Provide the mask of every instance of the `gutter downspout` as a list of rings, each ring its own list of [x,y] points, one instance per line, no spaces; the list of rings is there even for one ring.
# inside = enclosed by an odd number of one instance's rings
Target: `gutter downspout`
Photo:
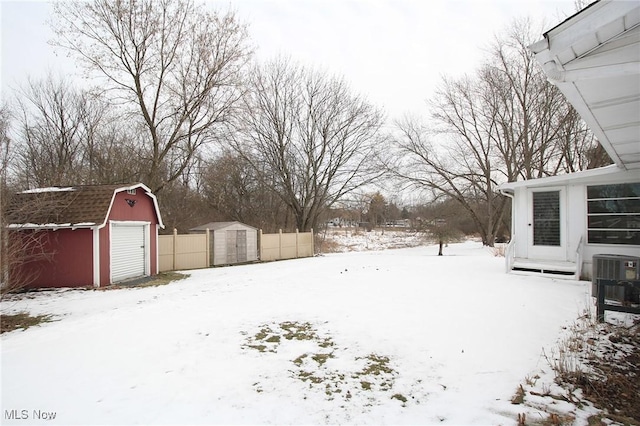
[[[505,251],[505,265],[507,274],[512,268],[514,256],[513,256],[516,238],[515,233],[515,199],[514,194],[507,191],[503,189],[499,189],[499,192],[503,195],[509,197],[511,200],[511,213],[510,240]]]

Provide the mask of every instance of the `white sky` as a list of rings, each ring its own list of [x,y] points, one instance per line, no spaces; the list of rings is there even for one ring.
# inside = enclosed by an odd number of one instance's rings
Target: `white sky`
[[[573,0],[539,1],[457,0],[207,0],[208,4],[224,9],[230,6],[250,25],[250,33],[259,58],[267,58],[279,54],[285,54],[302,63],[320,67],[345,77],[356,91],[367,96],[371,102],[385,109],[390,118],[396,118],[405,113],[422,114],[426,112],[425,100],[430,97],[443,75],[455,77],[474,72],[485,55],[483,49],[517,17],[529,17],[540,24],[540,30],[548,30],[575,12]],[[40,78],[49,70],[72,75],[76,71],[66,52],[54,49],[46,43],[54,36],[47,24],[52,8],[50,3],[39,1],[0,1],[1,29],[1,54],[0,77],[3,98],[10,96],[13,88],[25,83],[27,76]]]

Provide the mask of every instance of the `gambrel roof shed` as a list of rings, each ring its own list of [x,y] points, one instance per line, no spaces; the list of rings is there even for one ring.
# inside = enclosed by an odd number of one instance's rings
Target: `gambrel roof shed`
[[[15,195],[11,201],[8,213],[9,227],[13,239],[37,233],[50,255],[45,259],[34,261],[24,267],[40,271],[33,287],[101,286],[140,276],[157,274],[157,230],[164,227],[156,198],[143,183],[114,185],[88,185],[40,188],[24,191]],[[14,274],[21,273],[17,269]]]

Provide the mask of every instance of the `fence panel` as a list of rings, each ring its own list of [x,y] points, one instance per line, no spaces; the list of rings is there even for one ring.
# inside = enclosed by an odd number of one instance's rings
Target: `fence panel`
[[[276,260],[280,259],[280,234],[264,234],[260,233],[260,261],[269,261]]]
[[[313,232],[308,232],[304,233],[300,233],[298,239],[298,257],[310,257],[314,256],[314,239]]]
[[[159,268],[160,272],[179,270],[205,268],[210,266],[210,259],[209,234],[193,234],[179,235],[175,231],[173,235],[161,235],[158,239],[158,248]],[[314,244],[313,231],[304,233],[285,233],[263,234],[260,230],[260,261],[267,261],[309,257],[314,256]]]
[[[174,235],[159,235],[158,238],[158,248],[159,268],[159,272],[171,271],[175,269],[174,266]]]
[[[161,272],[175,270],[205,268],[209,266],[208,234],[195,234],[177,235],[174,231],[174,235],[159,235],[158,244],[159,270]]]
[[[260,230],[260,260],[265,261],[280,260],[314,256],[313,235],[313,231],[304,233],[294,232],[296,233],[283,233],[263,234]]]
[[[281,254],[280,259],[290,259],[297,258],[297,233],[282,233],[281,236],[281,248],[280,252]]]
[[[176,270],[187,269],[205,268],[209,266],[208,249],[208,244],[206,234],[190,234],[186,235],[177,235],[175,245],[175,263],[174,267]]]

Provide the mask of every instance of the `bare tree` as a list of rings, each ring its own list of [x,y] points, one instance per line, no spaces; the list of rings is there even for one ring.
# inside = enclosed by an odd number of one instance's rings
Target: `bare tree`
[[[298,229],[305,231],[316,226],[322,213],[342,197],[379,177],[381,173],[370,161],[377,143],[381,141],[380,130],[383,120],[383,114],[363,98],[352,93],[344,80],[304,68],[285,59],[278,59],[254,70],[250,93],[244,99],[246,112],[239,124],[239,133],[234,144],[236,151],[246,159],[269,187],[278,194],[294,215]]]
[[[485,85],[479,106],[486,116],[485,121],[496,126],[495,130],[487,133],[487,138],[495,145],[500,163],[498,168],[506,180],[531,179],[579,170],[585,167],[586,150],[597,144],[594,137],[580,117],[556,87],[548,82],[543,71],[528,48],[539,32],[533,31],[528,19],[514,22],[505,35],[496,39],[491,47],[488,64],[481,69],[477,80]],[[456,117],[444,116],[445,121],[458,121]]]
[[[578,116],[553,85],[548,82],[527,48],[533,38],[529,22],[516,22],[504,38],[497,39],[492,48],[488,63],[473,76],[455,80],[445,78],[436,95],[430,104],[435,124],[429,127],[417,120],[406,118],[398,123],[399,134],[395,141],[400,153],[392,168],[398,176],[410,184],[433,191],[435,197],[445,196],[455,200],[468,212],[485,244],[492,246],[508,205],[505,198],[498,193],[497,186],[502,182],[546,176],[585,167],[586,149],[595,143]]]
[[[72,87],[70,82],[50,76],[42,80],[29,80],[28,85],[19,91],[17,100],[18,122],[15,148],[17,152],[17,170],[23,186],[40,186],[73,184],[81,181],[86,161],[87,147],[94,145],[94,137],[104,113],[104,107],[92,101],[87,93]]]
[[[269,232],[274,232],[280,229],[288,229],[293,222],[291,215],[286,206],[277,194],[272,190],[271,186],[266,184],[267,179],[265,171],[256,172],[249,161],[239,154],[232,152],[223,152],[210,161],[204,173],[204,184],[203,193],[210,208],[225,220],[231,219],[246,223]]]
[[[370,200],[367,213],[367,217],[372,227],[376,227],[380,225],[384,225],[387,219],[386,212],[387,202],[385,198],[380,192],[375,192],[377,193],[372,194]]]
[[[14,146],[15,156],[13,173],[20,187],[37,187],[59,185],[126,183],[139,180],[145,168],[138,158],[141,148],[136,145],[143,136],[133,128],[123,126],[111,107],[102,100],[81,89],[76,88],[67,80],[50,76],[42,80],[30,80],[27,86],[18,91],[16,102],[18,115]]]
[[[159,192],[169,182],[179,179],[201,146],[215,137],[218,126],[228,121],[243,90],[242,69],[251,56],[247,43],[247,31],[232,12],[222,14],[211,12],[189,0],[94,0],[88,1],[56,2],[54,6],[56,19],[53,24],[57,37],[57,45],[69,50],[77,56],[88,71],[97,73],[104,81],[102,88],[109,92],[109,97],[121,107],[130,126],[143,128],[146,134],[140,140],[145,153],[145,181],[154,192]]]
[[[10,113],[7,105],[3,102],[0,106],[0,289],[4,289],[8,274],[8,238],[6,226],[7,225],[6,214],[6,207],[8,199],[7,176],[10,157],[10,140],[9,136],[10,118]]]

